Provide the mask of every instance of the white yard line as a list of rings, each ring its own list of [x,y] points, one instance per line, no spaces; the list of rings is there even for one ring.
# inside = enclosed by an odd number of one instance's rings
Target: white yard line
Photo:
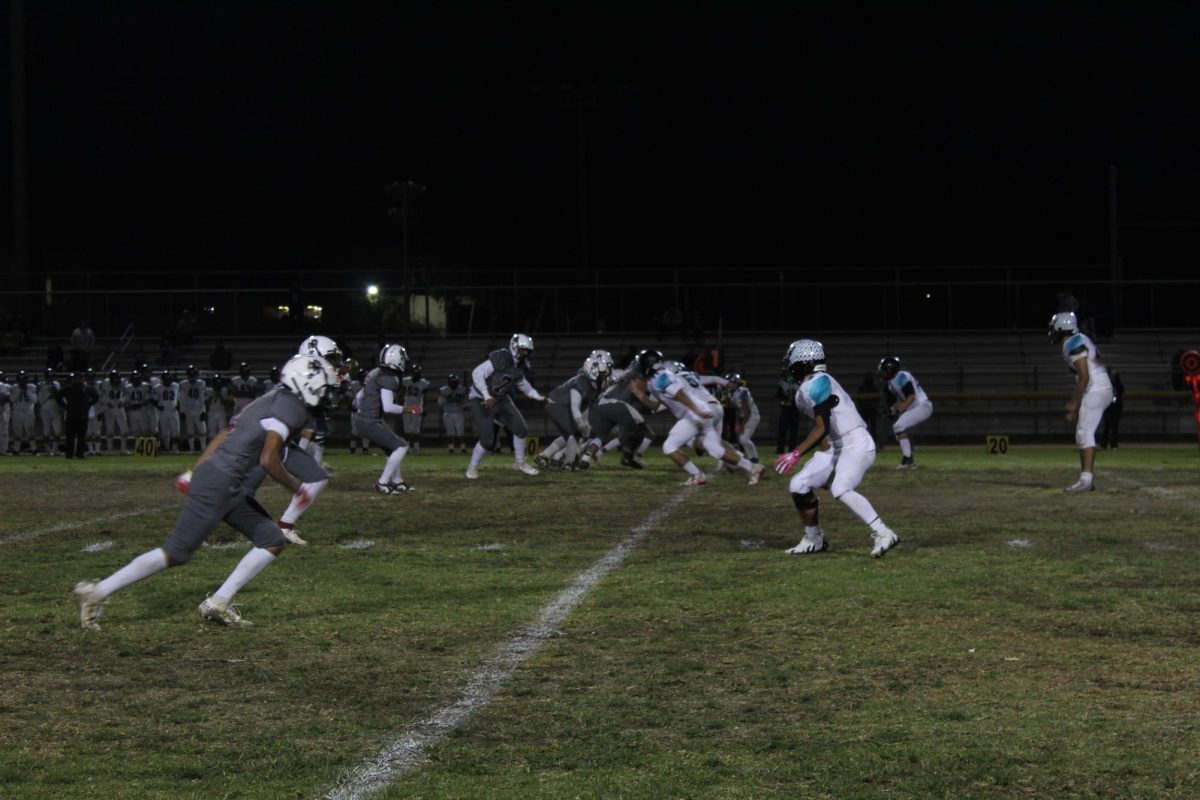
[[[1163,487],[1144,483],[1108,470],[1101,471],[1097,470],[1096,474],[1101,478],[1110,479],[1134,488],[1144,489],[1154,494],[1172,500],[1186,501],[1190,498],[1185,495],[1170,489]]]
[[[510,679],[521,664],[537,652],[544,640],[554,635],[570,613],[606,575],[616,569],[633,550],[691,493],[689,489],[676,494],[637,527],[633,529],[588,569],[577,576],[571,584],[540,610],[537,616],[527,627],[514,633],[469,679],[456,700],[399,733],[373,757],[350,770],[322,797],[328,800],[358,800],[377,794],[402,775],[424,762],[426,749],[452,732],[489,703]]]
[[[178,509],[179,505],[171,505],[116,513],[108,515],[75,522],[63,523],[49,527],[19,532],[0,539],[0,545],[4,545],[30,541],[52,534],[81,529],[100,524],[117,521],[146,514]]]

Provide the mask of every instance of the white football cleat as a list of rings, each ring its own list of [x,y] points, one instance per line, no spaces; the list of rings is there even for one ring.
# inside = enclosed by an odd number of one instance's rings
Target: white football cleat
[[[279,523],[280,529],[284,537],[289,543],[300,546],[305,546],[309,543],[299,535],[292,526],[285,527],[284,523]]]
[[[807,554],[823,552],[828,549],[828,543],[822,534],[808,534],[806,533],[799,544],[785,551],[790,554]]]
[[[1069,493],[1082,492],[1089,492],[1095,490],[1094,481],[1090,481],[1086,482],[1080,479],[1070,486],[1065,488],[1064,491]]]
[[[514,461],[512,464],[512,469],[526,475],[535,476],[539,474],[540,471],[523,461]]]
[[[684,486],[701,486],[707,484],[708,482],[707,476],[703,473],[699,473],[688,478],[689,479],[682,484]]]
[[[101,630],[98,621],[102,613],[106,598],[101,598],[99,594],[99,588],[97,583],[88,581],[76,583],[73,592],[79,606],[81,628],[89,630]]]
[[[479,475],[477,467],[473,465],[469,465],[465,473],[466,478],[473,480],[478,479]]]
[[[871,552],[872,557],[882,557],[886,552],[899,543],[899,537],[889,529],[885,528],[883,532],[873,533],[874,547]]]
[[[388,485],[394,494],[415,491],[415,488],[405,482],[404,480],[391,482]]]
[[[750,473],[748,484],[752,486],[759,483],[765,471],[764,465],[760,464],[755,464]]]
[[[222,603],[208,596],[198,607],[198,612],[202,618],[227,625],[236,628],[253,626],[252,622],[243,619],[234,605]]]

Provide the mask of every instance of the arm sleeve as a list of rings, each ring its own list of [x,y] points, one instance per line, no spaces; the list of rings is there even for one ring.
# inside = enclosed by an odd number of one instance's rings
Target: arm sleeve
[[[572,416],[577,426],[583,427],[586,421],[582,413],[581,406],[582,397],[578,390],[572,388],[570,391],[570,408]]]
[[[380,391],[381,406],[384,413],[397,414],[402,414],[405,409],[401,406],[396,404],[393,391],[382,387]]]
[[[274,417],[269,417],[261,420],[260,425],[264,430],[276,432],[280,437],[286,441],[290,437],[290,432],[286,424]]]
[[[716,385],[724,388],[730,385],[730,381],[727,380],[720,376],[712,375],[697,375],[698,379],[703,386]]]
[[[487,387],[486,380],[490,375],[494,373],[495,369],[489,358],[478,365],[472,372],[472,382],[476,390],[480,393],[483,398],[487,399],[491,397]]]
[[[522,380],[516,384],[518,389],[526,396],[532,399],[540,401],[544,399],[530,383],[527,378],[522,378]]]

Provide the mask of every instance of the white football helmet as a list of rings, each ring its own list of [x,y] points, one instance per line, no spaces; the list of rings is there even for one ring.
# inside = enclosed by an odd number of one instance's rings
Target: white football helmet
[[[343,356],[336,342],[327,336],[315,335],[304,340],[297,351],[298,355],[316,356],[325,359],[336,367],[340,365],[343,360]]]
[[[301,398],[307,407],[325,406],[330,407],[336,405],[338,398],[337,390],[339,385],[335,369],[329,362],[320,357],[308,355],[296,355],[289,359],[280,370],[280,383]]]
[[[509,346],[509,350],[515,362],[519,364],[524,362],[524,358],[520,354],[521,349],[528,351],[527,355],[532,354],[534,350],[534,343],[532,337],[522,333],[514,333],[510,340]]]
[[[615,366],[615,362],[612,356],[608,351],[601,349],[593,350],[589,357],[598,360],[606,366],[607,371],[611,372]]]
[[[1076,316],[1074,312],[1066,311],[1068,312],[1059,312],[1052,316],[1049,325],[1049,336],[1052,341],[1057,343],[1068,335],[1073,334],[1078,331],[1078,324]]]
[[[784,361],[784,368],[797,382],[810,373],[818,371],[825,371],[825,351],[821,342],[807,339],[793,341],[789,346]]]
[[[403,372],[408,364],[409,358],[405,348],[401,345],[395,344],[390,345],[385,345],[380,352],[378,361],[380,366],[399,372]]]
[[[612,367],[611,363],[608,363],[594,352],[586,358],[582,370],[585,375],[594,381],[599,385],[611,373]]]

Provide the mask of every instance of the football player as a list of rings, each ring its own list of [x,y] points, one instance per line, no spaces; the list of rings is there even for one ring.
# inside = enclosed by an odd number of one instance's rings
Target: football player
[[[205,396],[207,420],[207,430],[210,441],[228,426],[228,415],[233,406],[233,401],[227,381],[218,373],[213,373],[208,382]]]
[[[595,350],[588,356],[577,374],[551,391],[547,396],[546,410],[548,416],[560,432],[559,436],[535,458],[540,467],[547,468],[552,462],[567,468],[574,468],[580,456],[581,445],[590,435],[591,429],[586,414],[597,401],[611,374],[613,366],[611,355],[606,351]]]
[[[235,416],[251,402],[260,395],[260,387],[258,379],[251,375],[251,370],[247,362],[241,362],[239,366],[239,372],[230,382],[230,393],[233,399],[233,416]]]
[[[12,403],[12,386],[8,383],[4,373],[0,371],[0,456],[10,456],[10,423]]]
[[[389,455],[375,487],[376,492],[389,495],[413,490],[401,477],[401,464],[408,450],[408,443],[383,419],[386,414],[401,415],[404,409],[396,401],[401,389],[401,377],[408,364],[407,351],[401,344],[391,344],[383,346],[378,359],[379,366],[368,373],[362,388],[355,397],[357,411],[353,415],[354,426],[358,436],[383,449]]]
[[[765,469],[761,464],[753,464],[720,438],[723,414],[720,401],[707,391],[698,376],[688,371],[679,362],[661,362],[647,384],[653,400],[665,406],[677,420],[663,444],[663,452],[689,475],[686,486],[699,486],[707,483],[707,477],[688,457],[684,449],[689,443],[696,442],[713,458],[729,466],[744,470],[749,476],[749,486],[759,482]]]
[[[903,369],[900,358],[896,356],[886,356],[879,363],[878,372],[885,384],[889,402],[889,416],[893,423],[893,430],[899,442],[902,458],[899,469],[915,469],[914,451],[909,432],[932,415],[933,405],[917,380],[911,373]]]
[[[1075,439],[1079,450],[1081,473],[1077,481],[1064,490],[1068,492],[1094,491],[1094,466],[1096,446],[1095,434],[1105,410],[1113,400],[1113,387],[1107,371],[1094,344],[1089,337],[1079,331],[1076,316],[1073,312],[1061,312],[1054,315],[1050,321],[1049,334],[1052,342],[1061,344],[1063,359],[1076,378],[1074,390],[1065,408],[1067,421],[1076,423]]]
[[[468,479],[478,479],[478,466],[486,454],[492,450],[496,440],[494,422],[498,421],[511,431],[514,457],[513,469],[527,475],[538,475],[538,470],[525,462],[525,451],[528,428],[512,396],[518,391],[536,401],[545,403],[545,399],[529,382],[530,366],[529,360],[534,350],[534,343],[531,337],[522,333],[514,333],[510,339],[508,347],[495,350],[473,370],[469,399],[476,431],[480,437],[474,448],[466,473]]]
[[[649,394],[646,382],[657,370],[663,359],[662,353],[656,350],[643,350],[638,352],[630,366],[621,372],[613,374],[609,384],[588,413],[592,436],[578,466],[585,468],[599,459],[601,448],[614,449],[605,445],[614,428],[619,426],[621,431],[618,444],[622,451],[621,465],[636,469],[643,469],[645,465],[640,456],[653,442],[645,418],[659,405]]]
[[[61,384],[56,380],[52,369],[46,368],[43,379],[36,388],[37,394],[38,414],[41,422],[43,437],[43,445],[42,452],[51,456],[59,456],[59,440],[63,435],[63,407],[59,400],[62,389]]]
[[[113,435],[117,436],[120,443],[121,453],[129,454],[128,442],[129,430],[128,417],[125,408],[126,383],[117,370],[113,368],[108,375],[108,379],[101,387],[100,394],[104,420],[104,431],[107,442],[107,453],[113,454]]]
[[[95,399],[88,412],[88,419],[86,429],[86,435],[87,447],[89,454],[99,454],[102,435],[103,406],[100,398],[104,387],[102,383],[91,368],[86,368],[83,374],[83,382],[94,394]]]
[[[191,453],[197,453],[206,448],[208,442],[207,417],[205,406],[206,383],[200,376],[199,370],[193,365],[188,365],[186,373],[186,380],[180,385],[179,396],[179,404],[182,415],[182,433]]]
[[[211,442],[198,463],[189,488],[187,502],[162,547],[144,553],[102,581],[79,582],[74,589],[82,628],[95,630],[107,599],[115,592],[172,566],[184,565],[223,519],[255,544],[216,592],[198,606],[200,617],[234,627],[249,625],[232,603],[237,592],[275,559],[288,544],[280,529],[244,485],[251,470],[258,465],[290,492],[300,492],[302,484],[285,469],[279,456],[286,441],[305,427],[311,409],[324,404],[339,388],[335,368],[319,358],[295,356],[282,369],[281,380],[285,388],[256,400],[242,412],[235,424]]]
[[[127,414],[130,432],[134,439],[153,435],[152,424],[152,418],[150,412],[150,387],[143,383],[143,377],[140,371],[135,371],[131,374],[129,383],[125,387],[124,406]]]
[[[349,451],[352,455],[356,453],[356,448],[361,441],[363,455],[369,455],[370,442],[364,438],[358,433],[357,420],[357,398],[361,392],[366,377],[367,371],[361,368],[351,373],[352,377],[344,384],[346,393],[350,399],[351,410],[350,419],[350,428]]]
[[[179,404],[180,387],[170,370],[163,370],[159,384],[151,389],[151,402],[158,412],[159,423],[157,432],[164,451],[171,453],[179,453],[180,423]]]
[[[322,335],[314,335],[304,340],[297,351],[297,355],[312,355],[324,359],[333,365],[338,375],[339,389],[344,394],[346,371],[345,360],[340,348],[334,340]],[[299,446],[307,452],[319,466],[322,462],[324,450],[330,434],[331,428],[326,407],[316,409],[312,422],[312,436],[299,439]],[[273,376],[279,372],[277,368],[272,371]]]
[[[12,413],[11,418],[13,448],[14,454],[20,454],[23,445],[27,445],[31,454],[36,453],[35,418],[38,396],[36,385],[30,383],[25,370],[19,370],[16,379],[16,383],[11,392]]]
[[[408,373],[404,378],[402,384],[404,392],[404,408],[405,412],[402,418],[402,429],[405,437],[410,443],[413,452],[420,452],[420,438],[424,415],[424,402],[425,394],[431,385],[429,381],[422,376],[421,366],[415,363],[410,365]]]
[[[734,432],[746,458],[755,463],[759,462],[758,451],[752,439],[760,421],[760,412],[749,389],[746,379],[738,372],[725,376],[729,384],[727,391],[735,419]]]
[[[465,441],[465,427],[464,412],[467,401],[467,391],[457,374],[450,374],[445,385],[438,390],[438,403],[442,410],[442,416],[443,426],[447,442],[448,453],[453,454],[456,446],[463,455],[467,452]]]
[[[798,383],[794,401],[800,412],[813,420],[812,430],[796,449],[778,458],[774,466],[779,474],[787,474],[804,455],[815,449],[814,455],[791,481],[789,486],[793,501],[804,522],[805,534],[801,542],[786,552],[795,554],[821,553],[829,547],[819,524],[817,490],[828,485],[833,496],[840,500],[872,530],[874,546],[870,555],[880,557],[899,542],[898,536],[885,525],[868,500],[854,490],[875,460],[875,446],[851,398],[826,369],[825,351],[820,341],[801,339],[791,343],[783,361],[789,374]]]

